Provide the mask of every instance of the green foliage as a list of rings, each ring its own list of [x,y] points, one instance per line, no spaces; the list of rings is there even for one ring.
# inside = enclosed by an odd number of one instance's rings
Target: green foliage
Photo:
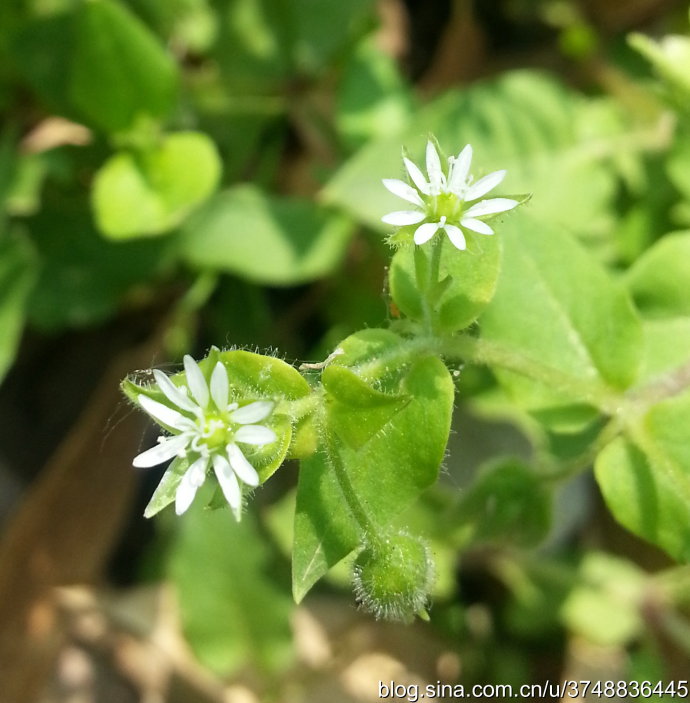
[[[581,412],[560,412],[569,405],[583,403],[597,407],[611,389],[624,389],[636,379],[640,362],[641,326],[636,313],[624,289],[567,233],[524,215],[517,214],[505,222],[504,264],[495,297],[481,318],[482,337],[499,345],[510,353],[547,367],[554,372],[545,382],[538,382],[510,372],[500,371],[498,376],[515,398],[546,421],[550,419],[558,423],[578,422]],[[578,379],[573,387],[569,387],[568,379]]]
[[[322,452],[302,465],[298,487],[293,556],[293,592],[298,602],[328,569],[343,558],[361,542],[362,520],[383,528],[436,480],[448,437],[454,390],[450,374],[438,358],[423,358],[403,367],[392,353],[396,348],[396,335],[382,330],[368,330],[352,336],[342,343],[343,354],[335,359],[324,374],[327,397],[327,428]],[[330,370],[341,366],[359,375],[360,380]],[[422,437],[414,430],[423,425],[427,428]],[[361,379],[370,384],[371,390],[363,389]],[[392,352],[386,360],[386,349]]]
[[[477,543],[507,543],[519,546],[531,546],[539,543],[547,534],[551,521],[551,497],[541,477],[528,467],[516,460],[506,460],[484,468],[475,479],[473,483],[454,508],[450,517],[451,523],[458,532],[460,544]]]
[[[0,381],[5,375],[13,361],[22,331],[26,302],[36,278],[36,260],[35,253],[26,239],[19,236],[12,236],[0,232],[0,331]]]
[[[237,525],[228,511],[205,511],[200,507],[191,511],[177,536],[170,565],[170,574],[180,596],[182,623],[186,635],[200,661],[214,671],[226,675],[248,665],[259,666],[265,673],[285,667],[290,661],[290,599],[269,572],[271,553],[250,515]],[[192,563],[198,564],[197,568],[189,568]]]
[[[148,235],[159,235],[179,224],[194,207],[205,200],[214,190],[219,180],[221,165],[214,144],[204,134],[188,132],[166,136],[159,144],[138,152],[120,152],[109,159],[96,174],[92,196],[96,220],[101,231],[111,239],[126,239]]]
[[[668,317],[684,315],[690,315],[690,292],[686,284],[690,277],[690,232],[678,232],[664,237],[642,255],[628,271],[626,281],[637,306],[646,315],[658,317],[663,316]]]
[[[499,3],[441,24],[439,8],[404,2],[409,24],[374,0],[7,0],[0,7],[0,379],[25,347],[28,359],[15,367],[32,385],[6,426],[8,436],[23,416],[50,428],[49,407],[67,415],[74,399],[42,381],[82,362],[109,369],[130,344],[160,369],[134,373],[122,386],[131,402],[151,415],[163,437],[134,460],[137,470],[169,463],[144,512],[147,517],[192,505],[173,530],[166,513],[157,518],[179,598],[183,626],[199,661],[219,674],[265,679],[271,700],[300,700],[301,671],[292,669],[285,691],[273,685],[289,662],[289,559],[294,599],[300,602],[324,576],[332,590],[354,584],[356,599],[376,616],[407,621],[422,617],[432,593],[431,626],[457,645],[465,680],[526,680],[535,651],[571,652],[563,643],[605,647],[629,667],[616,672],[621,679],[664,674],[647,626],[654,622],[654,641],[686,641],[687,563],[690,558],[690,237],[689,38],[618,35],[603,3],[589,3],[586,15],[572,2]],[[476,234],[461,218],[475,200],[466,192],[487,173],[508,171],[489,196],[517,200],[520,212],[486,206],[495,235]],[[627,531],[666,553],[650,555],[659,571],[646,574],[638,544],[611,533],[605,510]],[[448,183],[464,145],[473,145],[472,180]],[[380,217],[403,207],[425,218],[392,231]],[[199,364],[162,376],[167,361],[211,347]],[[439,148],[443,177],[434,178],[423,157],[428,140]],[[551,74],[520,68],[513,59],[541,43],[529,63],[555,67]],[[416,187],[396,198],[380,181],[398,176]],[[412,244],[420,222],[443,227],[423,245]],[[312,360],[295,366],[253,345],[279,345],[286,358]],[[462,226],[468,249],[453,247],[452,226]],[[420,177],[401,163],[401,150],[425,172]],[[490,64],[471,48],[480,42],[492,47]],[[653,27],[676,26],[674,16],[660,13]],[[20,382],[12,374],[6,387],[12,404]],[[621,9],[621,25],[643,23]],[[674,572],[663,567],[664,558],[682,563]],[[587,474],[593,467],[603,505]]]
[[[109,132],[125,132],[133,129],[142,118],[164,119],[173,108],[177,79],[176,65],[156,39],[142,23],[119,3],[112,0],[94,0],[77,4],[69,93],[73,105],[90,123]]]
[[[305,200],[268,196],[254,186],[242,185],[223,192],[212,199],[191,218],[181,232],[179,243],[181,256],[193,266],[241,274],[256,282],[275,285],[286,285],[300,283],[321,276],[336,266],[351,235],[351,224],[343,216],[326,211]]]

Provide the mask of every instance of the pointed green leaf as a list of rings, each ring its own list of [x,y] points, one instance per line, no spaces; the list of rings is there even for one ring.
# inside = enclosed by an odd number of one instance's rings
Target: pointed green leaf
[[[658,546],[679,561],[690,562],[690,502],[679,492],[675,483],[667,474],[647,458],[643,452],[627,439],[619,437],[607,446],[598,456],[595,465],[595,475],[607,505],[618,522],[635,534]],[[690,483],[690,464],[685,469]],[[684,429],[684,437],[687,442],[687,424]]]
[[[589,254],[580,244],[559,228],[545,224],[519,212],[506,221],[503,231],[504,243],[504,262],[496,294],[480,320],[482,337],[500,346],[505,353],[551,369],[569,383],[554,389],[547,380],[541,383],[515,373],[496,369],[499,378],[516,398],[533,412],[560,409],[571,404],[595,402],[586,396],[590,392],[606,394],[609,388],[625,389],[636,379],[640,362],[642,338],[641,324],[626,292]],[[588,419],[586,414],[576,422]]]
[[[435,357],[417,359],[399,383],[399,393],[409,397],[409,402],[390,417],[380,430],[361,445],[353,446],[344,443],[339,446],[339,459],[360,504],[364,506],[374,523],[383,527],[412,503],[422,492],[436,481],[449,434],[454,394],[454,384],[444,364]],[[293,559],[293,589],[296,599],[301,599],[321,576],[360,543],[360,529],[343,496],[334,467],[330,466],[322,453],[303,464],[298,491]],[[330,428],[339,436],[348,436],[351,432],[345,425],[360,421],[361,408],[339,407],[337,413],[327,415]],[[351,340],[353,357],[363,353],[365,344],[360,337]],[[369,342],[382,341],[381,331],[372,330]]]

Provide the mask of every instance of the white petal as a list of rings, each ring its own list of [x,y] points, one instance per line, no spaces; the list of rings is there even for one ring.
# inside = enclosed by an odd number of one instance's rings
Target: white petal
[[[441,169],[441,164],[439,156],[435,146],[431,140],[429,140],[426,149],[426,164],[431,190],[438,193],[445,184],[445,176]]]
[[[179,435],[171,437],[167,437],[160,443],[136,456],[132,463],[134,467],[141,468],[147,468],[155,466],[164,462],[176,456],[181,449],[186,446],[189,441],[189,437],[185,435]]]
[[[138,401],[142,408],[155,420],[165,425],[181,431],[195,427],[191,420],[185,417],[180,413],[159,402],[154,400],[144,394],[138,396]]]
[[[415,231],[414,238],[415,243],[419,245],[423,244],[433,237],[441,225],[437,222],[435,223],[424,223]]]
[[[461,221],[461,225],[466,228],[478,233],[486,235],[493,235],[494,231],[491,227],[484,222],[480,220],[472,218],[463,218]]]
[[[208,463],[208,459],[203,457],[196,460],[185,473],[182,478],[176,492],[175,505],[176,514],[181,515],[189,508],[195,496],[198,489],[203,483]]]
[[[395,211],[386,215],[381,218],[384,223],[396,226],[403,226],[417,223],[425,219],[426,215],[422,212],[416,211]]]
[[[504,212],[512,209],[519,204],[516,200],[505,198],[492,198],[494,199],[483,200],[469,208],[463,215],[467,217],[477,217]]]
[[[250,486],[259,486],[259,478],[258,474],[252,465],[247,460],[239,447],[235,444],[228,444],[227,451],[230,464],[233,470],[240,479],[246,484]]]
[[[228,503],[233,509],[237,509],[241,504],[241,491],[236,477],[227,459],[223,456],[218,454],[213,454],[213,468],[223,493]]]
[[[199,410],[198,406],[186,395],[184,391],[177,387],[169,378],[166,374],[157,369],[153,369],[153,373],[156,380],[157,384],[166,397],[173,403],[179,407],[188,411],[195,412]]]
[[[261,446],[272,443],[278,439],[274,431],[267,427],[259,425],[245,425],[235,432],[235,441],[253,445]]]
[[[220,410],[224,410],[228,407],[229,391],[229,384],[227,371],[223,363],[218,362],[213,371],[210,382],[210,389],[211,395],[216,406]]]
[[[504,178],[506,174],[506,170],[501,170],[489,174],[481,179],[471,186],[466,192],[464,198],[467,201],[475,200],[483,196],[498,185]]]
[[[430,194],[430,187],[420,169],[411,160],[404,156],[403,160],[410,177],[419,191],[425,194]]]
[[[450,190],[456,193],[465,186],[471,163],[473,153],[471,145],[467,144],[464,148],[453,162],[449,176],[449,181],[448,186]]]
[[[240,424],[252,424],[262,420],[269,416],[275,405],[273,401],[256,401],[236,410],[230,414],[230,421]]]
[[[194,398],[202,409],[206,409],[209,401],[209,395],[208,386],[201,370],[198,365],[190,355],[185,355],[183,360],[187,379],[187,384]]]
[[[398,179],[383,179],[384,186],[393,194],[409,202],[422,207],[424,203],[419,195],[418,191],[403,181]]]
[[[466,241],[461,229],[454,225],[447,224],[444,228],[450,240],[454,246],[460,250],[466,250]]]

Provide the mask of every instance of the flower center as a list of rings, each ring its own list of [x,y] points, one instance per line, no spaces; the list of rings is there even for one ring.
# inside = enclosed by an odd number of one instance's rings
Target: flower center
[[[463,201],[457,197],[454,193],[446,192],[433,197],[430,203],[430,215],[432,219],[439,220],[444,217],[450,221],[458,219],[462,211]]]
[[[226,445],[231,439],[231,433],[226,423],[217,416],[212,415],[205,419],[202,433],[201,442],[207,446],[210,451]]]

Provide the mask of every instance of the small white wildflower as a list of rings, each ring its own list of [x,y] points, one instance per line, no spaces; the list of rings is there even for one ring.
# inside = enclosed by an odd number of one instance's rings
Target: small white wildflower
[[[249,486],[256,487],[259,483],[259,476],[240,448],[240,444],[263,446],[277,440],[274,430],[257,423],[267,418],[275,408],[272,401],[258,400],[241,407],[235,402],[229,403],[229,381],[225,366],[219,361],[213,370],[209,385],[195,360],[187,354],[184,358],[187,385],[176,386],[162,371],[153,370],[158,388],[177,409],[172,408],[142,394],[137,399],[142,408],[157,422],[174,434],[159,437],[157,445],[138,455],[133,461],[134,467],[152,467],[176,457],[189,458],[190,464],[176,489],[175,508],[178,515],[184,513],[190,506],[199,487],[204,483],[208,469],[212,466],[226,500],[238,517],[241,506],[241,490],[238,480]]]
[[[429,139],[426,149],[426,165],[428,180],[416,164],[406,157],[403,161],[414,187],[399,179],[383,179],[384,186],[393,194],[414,205],[418,209],[390,212],[381,221],[395,226],[418,225],[414,234],[414,243],[421,245],[428,241],[440,230],[444,230],[455,247],[461,250],[466,249],[466,240],[462,228],[484,235],[494,235],[494,230],[480,218],[514,209],[519,204],[517,200],[505,198],[480,199],[501,183],[506,174],[505,170],[495,171],[475,182],[469,174],[472,157],[472,147],[468,143],[457,156],[448,158],[447,174],[443,169],[439,155],[433,142]]]

